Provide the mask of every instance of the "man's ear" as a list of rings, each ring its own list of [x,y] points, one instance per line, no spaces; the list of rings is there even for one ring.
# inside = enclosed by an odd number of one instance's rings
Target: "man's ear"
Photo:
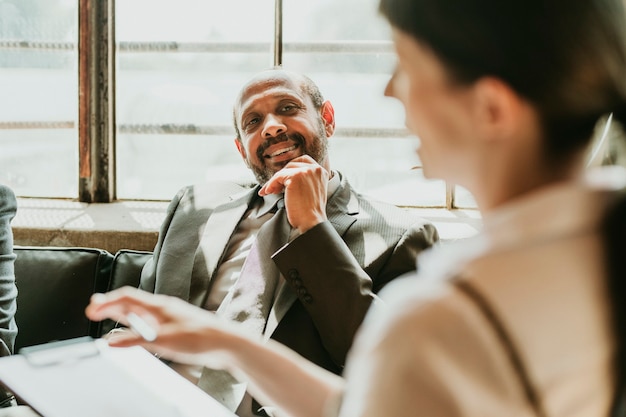
[[[234,141],[238,151],[240,154],[244,162],[248,168],[250,167],[248,162],[247,157],[246,151],[243,145],[241,140],[239,138],[235,138]]]
[[[520,119],[522,112],[523,99],[506,82],[494,77],[485,77],[475,82],[474,89],[475,109],[476,125],[480,131],[482,137],[488,140],[500,140],[509,137],[519,126]]]
[[[335,126],[335,122],[334,109],[330,101],[326,101],[322,104],[321,113],[322,118],[324,121],[326,134],[328,138],[334,134]]]

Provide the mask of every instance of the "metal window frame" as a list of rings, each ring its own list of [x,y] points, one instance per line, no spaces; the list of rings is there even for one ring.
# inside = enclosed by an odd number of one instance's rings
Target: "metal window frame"
[[[88,203],[97,202],[107,203],[116,200],[115,133],[115,0],[79,0],[78,76],[79,86],[78,134],[79,138],[79,201]]]
[[[123,42],[116,46],[115,39],[115,0],[79,0],[78,6],[78,62],[79,101],[78,124],[79,148],[79,201],[105,203],[116,200],[116,167],[115,64],[117,52],[230,52],[234,51],[249,52],[266,51],[267,43],[254,43],[236,44],[224,42],[187,43],[173,42]],[[271,47],[274,67],[282,65],[283,52],[381,53],[393,51],[390,42],[300,42],[285,44],[283,40],[283,0],[274,0],[274,38]],[[169,125],[119,126],[120,131],[128,132],[148,130],[161,133],[179,133],[194,134],[225,130],[222,126]],[[1,48],[72,50],[73,44],[65,42],[53,42],[5,41],[0,44]],[[374,137],[407,135],[404,129],[369,129],[348,127],[336,132],[350,136],[363,136]],[[455,202],[455,188],[453,184],[446,183],[446,208],[451,209],[457,208]],[[72,122],[44,123],[49,128],[73,128],[73,121]],[[21,128],[33,128],[33,121]]]

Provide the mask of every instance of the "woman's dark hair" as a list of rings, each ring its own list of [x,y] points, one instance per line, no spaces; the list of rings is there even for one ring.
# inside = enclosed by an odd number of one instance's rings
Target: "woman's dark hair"
[[[411,36],[422,45],[428,47],[444,63],[454,83],[470,83],[486,76],[498,77],[535,106],[542,125],[546,155],[552,162],[581,150],[589,144],[596,124],[603,115],[613,112],[614,118],[626,126],[626,22],[622,0],[380,0],[380,10],[393,27]],[[604,227],[609,265],[609,289],[614,311],[614,323],[618,349],[617,355],[618,401],[624,391],[626,379],[626,254],[624,241],[626,236],[626,195],[609,210]]]
[[[605,254],[609,268],[608,290],[612,299],[615,333],[617,337],[617,348],[616,371],[617,382],[616,393],[611,416],[626,416],[626,260],[624,248],[624,239],[626,235],[626,192],[622,191],[620,196],[609,208],[603,222],[603,231],[605,238]]]
[[[534,105],[539,112],[546,137],[546,150],[552,158],[580,149],[589,142],[595,125],[600,116],[621,107],[626,97],[626,48],[623,34],[626,26],[621,0],[380,0],[380,10],[393,26],[410,35],[431,49],[447,67],[452,78],[461,83],[470,83],[484,76],[494,76],[503,80]]]

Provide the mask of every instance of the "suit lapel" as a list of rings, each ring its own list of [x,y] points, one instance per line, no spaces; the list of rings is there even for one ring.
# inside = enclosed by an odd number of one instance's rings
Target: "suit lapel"
[[[269,339],[278,325],[289,309],[297,299],[297,296],[291,287],[285,283],[283,278],[280,279],[280,287],[269,315],[264,334],[265,340]]]
[[[326,209],[328,219],[340,236],[343,236],[350,227],[356,220],[356,216],[359,212],[359,204],[356,195],[347,181],[343,176],[340,186],[328,200]],[[293,304],[297,300],[297,296],[291,287],[285,283],[283,277],[280,287],[269,315],[264,336],[268,340],[282,319]]]
[[[225,250],[232,235],[245,212],[256,195],[258,187],[229,197],[233,200],[217,207],[213,210],[207,221],[196,252],[193,269],[194,271],[193,276],[197,276],[209,278],[204,285],[199,286],[199,291],[195,294],[190,294],[190,302],[197,305],[201,305],[206,297],[210,285],[210,281]]]
[[[342,176],[340,185],[334,194],[328,200],[326,209],[328,219],[340,236],[343,236],[356,220],[356,215],[360,212],[358,198],[345,178]]]

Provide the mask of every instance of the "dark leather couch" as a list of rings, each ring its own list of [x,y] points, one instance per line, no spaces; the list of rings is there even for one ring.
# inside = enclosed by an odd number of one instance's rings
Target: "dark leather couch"
[[[109,331],[114,325],[112,321],[92,322],[86,318],[84,311],[92,294],[96,292],[104,292],[126,285],[138,286],[141,270],[144,264],[151,256],[150,252],[123,250],[113,254],[101,249],[88,248],[36,247],[23,247],[17,246],[14,250],[17,256],[15,263],[16,284],[18,288],[18,292],[16,320],[18,327],[15,350],[17,352],[23,347],[54,341],[86,336],[98,337]]]

